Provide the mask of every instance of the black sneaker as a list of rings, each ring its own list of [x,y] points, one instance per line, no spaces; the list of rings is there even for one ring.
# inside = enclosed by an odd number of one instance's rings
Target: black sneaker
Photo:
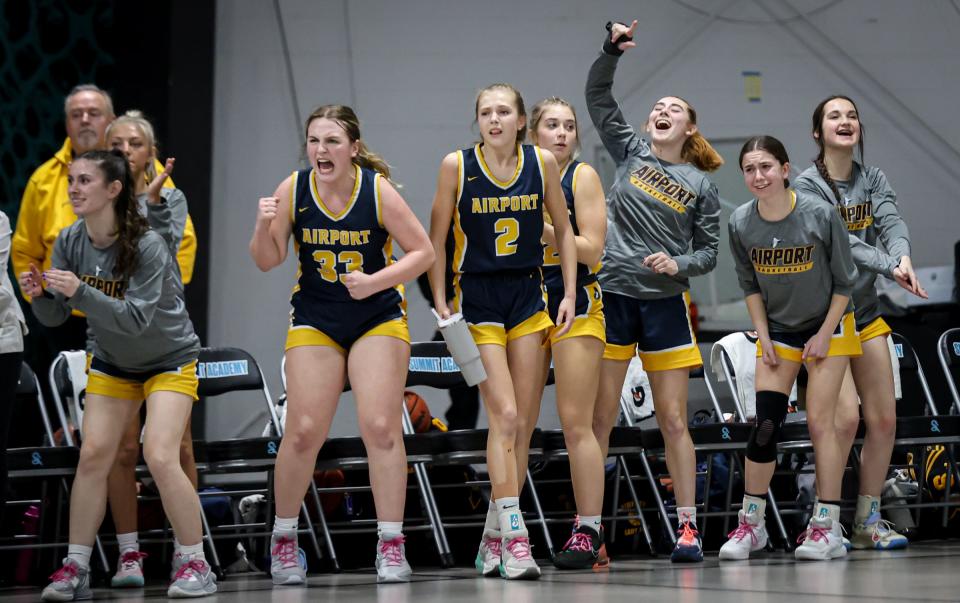
[[[603,529],[598,533],[591,527],[580,525],[575,530],[562,549],[555,557],[554,564],[558,569],[588,569],[607,566],[609,562],[605,554],[603,543]]]
[[[674,549],[671,555],[671,561],[675,563],[690,562],[702,562],[703,560],[701,537],[696,525],[688,521],[684,521],[677,529],[677,534],[678,538]]]

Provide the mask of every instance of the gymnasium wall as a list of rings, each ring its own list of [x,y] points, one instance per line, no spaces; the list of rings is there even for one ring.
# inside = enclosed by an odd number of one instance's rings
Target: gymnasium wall
[[[960,174],[960,123],[952,106],[960,94],[955,62],[960,53],[960,15],[954,3],[881,0],[598,1],[587,3],[565,0],[458,2],[411,0],[401,2],[280,0],[284,40],[272,2],[233,0],[217,3],[213,165],[212,180],[209,345],[236,345],[250,350],[261,361],[275,395],[295,268],[293,260],[266,275],[258,271],[247,253],[257,202],[299,165],[304,116],[317,104],[348,103],[357,109],[368,146],[388,158],[408,202],[426,226],[439,164],[445,152],[471,144],[474,94],[479,86],[500,80],[516,84],[530,105],[547,95],[562,95],[575,103],[581,120],[583,158],[610,172],[582,103],[587,69],[599,50],[607,19],[640,18],[638,46],[623,57],[614,91],[631,123],[642,123],[652,103],[666,94],[684,96],[697,108],[701,129],[709,139],[736,141],[761,132],[783,139],[798,169],[807,167],[816,150],[809,136],[811,110],[822,97],[839,91],[857,99],[865,127],[867,161],[882,167],[899,195],[902,212],[913,233],[916,266],[950,264],[960,210],[954,188]],[[261,404],[252,396],[244,409],[208,407],[208,436],[220,438],[258,432],[264,422],[256,416]],[[427,306],[415,287],[408,289],[413,339],[429,339],[433,330]],[[342,404],[332,434],[348,435],[357,433],[352,405]],[[744,71],[761,73],[760,102],[746,98]],[[544,401],[543,424],[557,426],[552,396]],[[739,190],[720,194],[735,204],[746,200]],[[435,411],[442,412],[447,398],[434,394]],[[732,271],[717,278],[733,279]]]

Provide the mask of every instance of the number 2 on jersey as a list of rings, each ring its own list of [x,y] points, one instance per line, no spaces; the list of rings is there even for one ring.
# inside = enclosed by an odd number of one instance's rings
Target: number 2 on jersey
[[[497,256],[503,256],[512,255],[516,253],[517,246],[516,242],[519,236],[519,221],[515,218],[499,218],[494,225],[495,231],[498,236],[495,241],[496,252]]]
[[[313,252],[313,258],[318,264],[318,271],[324,280],[333,283],[337,282],[338,280],[342,281],[347,273],[357,270],[362,270],[363,264],[363,257],[361,253],[356,251],[343,251],[336,255],[332,251],[326,250],[317,250]],[[337,267],[337,263],[345,265],[338,275]]]

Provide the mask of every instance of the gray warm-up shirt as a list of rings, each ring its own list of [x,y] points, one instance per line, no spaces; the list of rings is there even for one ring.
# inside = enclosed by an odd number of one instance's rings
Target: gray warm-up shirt
[[[828,184],[821,176],[815,166],[811,166],[798,177],[794,184],[797,191],[820,198],[836,208],[852,239],[857,239],[864,244],[853,248],[855,260],[861,270],[852,294],[856,309],[856,322],[859,328],[865,326],[880,316],[879,301],[875,285],[876,273],[889,277],[903,255],[910,256],[910,242],[908,230],[898,211],[895,194],[882,171],[875,167],[865,167],[855,159],[849,181],[835,181],[843,201],[838,200]],[[882,259],[882,265],[863,271],[864,254],[871,254]],[[876,249],[878,239],[890,255],[883,254]]]
[[[857,276],[846,229],[838,214],[831,206],[816,198],[798,194],[792,211],[783,219],[773,222],[760,217],[756,198],[737,208],[731,216],[729,223],[730,246],[735,260],[738,279],[745,296],[761,293],[771,332],[801,332],[819,329],[827,314],[833,295],[850,296]],[[846,312],[853,311],[853,303],[849,300]]]
[[[143,234],[138,243],[139,256],[136,269],[127,280],[113,273],[118,247],[116,242],[104,249],[95,248],[87,235],[83,218],[62,230],[54,244],[51,267],[72,272],[82,281],[76,293],[69,300],[61,294],[46,291],[43,297],[33,299],[32,308],[40,322],[48,326],[63,324],[73,309],[85,312],[88,324],[88,350],[97,358],[126,371],[141,372],[179,367],[198,358],[200,343],[186,310],[180,273],[172,250],[178,247],[172,243],[181,236],[172,232],[171,216],[178,207],[163,203],[148,206],[147,216],[152,228]]]
[[[649,143],[627,123],[612,93],[612,88],[618,57],[602,53],[591,66],[586,86],[587,107],[604,145],[618,167],[618,178],[607,195],[608,228],[601,270],[599,276],[603,290],[641,299],[655,299],[674,296],[689,289],[688,277],[706,274],[715,268],[719,235],[719,204],[717,188],[702,171],[688,163],[673,164],[657,159]],[[644,258],[656,252],[664,252],[676,261],[679,269],[676,275],[657,274],[642,264]]]

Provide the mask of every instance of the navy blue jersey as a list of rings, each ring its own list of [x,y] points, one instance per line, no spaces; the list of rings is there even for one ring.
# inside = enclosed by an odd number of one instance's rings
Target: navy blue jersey
[[[539,148],[531,145],[517,145],[518,160],[514,176],[507,182],[498,180],[486,166],[479,144],[472,148],[458,151],[459,180],[453,232],[455,240],[453,268],[456,273],[489,273],[510,270],[529,270],[541,267],[543,258],[542,246],[544,185],[543,166]]]
[[[300,268],[291,301],[296,315],[308,315],[313,305],[330,302],[353,302],[343,281],[346,274],[357,269],[367,274],[375,273],[395,261],[392,254],[393,240],[383,225],[380,192],[381,174],[356,166],[356,185],[347,204],[340,212],[335,213],[328,209],[319,195],[311,168],[293,173],[291,209],[292,231]],[[387,306],[402,303],[403,292],[402,284],[375,294],[363,302]]]
[[[577,174],[583,163],[577,160],[572,160],[566,167],[561,175],[561,185],[567,206],[569,219],[575,236],[580,235],[576,217],[575,198],[577,183]],[[550,291],[563,291],[563,280],[559,252],[551,245],[543,244],[543,272],[545,284]],[[577,263],[577,285],[581,286],[597,281],[596,274],[600,266],[599,262],[595,267],[591,268],[581,263]],[[545,220],[549,220],[549,214],[544,214]]]

